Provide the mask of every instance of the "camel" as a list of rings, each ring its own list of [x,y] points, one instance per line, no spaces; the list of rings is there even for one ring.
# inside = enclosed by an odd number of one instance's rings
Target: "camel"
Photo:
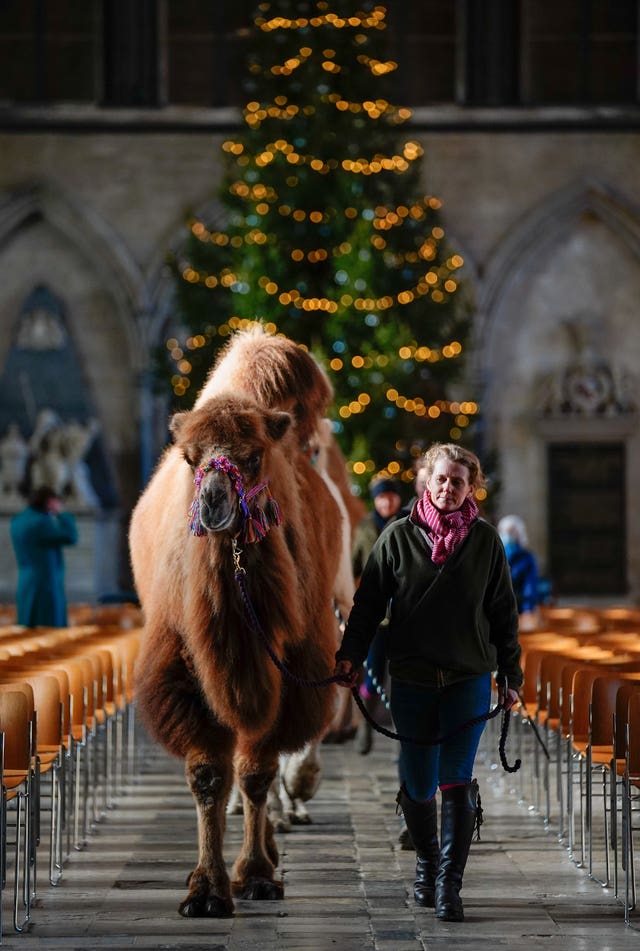
[[[351,562],[351,548],[355,529],[368,510],[362,500],[351,492],[344,457],[333,434],[331,422],[324,415],[333,395],[330,380],[304,349],[285,337],[266,334],[261,325],[255,322],[248,330],[235,333],[218,358],[196,400],[196,407],[213,395],[228,390],[248,392],[266,406],[291,412],[295,419],[295,427],[301,451],[310,455],[337,502],[343,515],[340,560],[334,591],[334,598],[342,619],[336,626],[336,638],[339,646],[355,591]],[[289,797],[284,783],[280,782],[280,800],[290,802],[283,810],[274,784],[270,801],[279,828],[287,828],[286,813],[293,822],[310,821],[300,796]],[[294,754],[286,765],[290,778],[288,790],[312,788],[307,776],[316,769],[317,756],[304,750]],[[349,692],[339,691],[329,732],[334,736],[343,736],[359,717]],[[242,809],[234,794],[230,812],[237,813]],[[300,764],[301,776],[296,778],[296,763]]]
[[[336,611],[336,647],[340,646],[345,625],[351,609],[355,588],[351,559],[352,528],[345,491],[353,499],[346,477],[346,466],[334,438],[330,419],[321,420],[308,442],[314,466],[323,478],[341,513],[341,531],[339,541],[339,563],[333,589],[333,598]],[[276,831],[289,832],[292,825],[310,825],[312,818],[305,805],[314,795],[320,783],[321,767],[318,742],[310,742],[301,750],[294,753],[281,755],[279,771],[270,788],[267,800],[267,811]],[[338,692],[333,716],[324,739],[341,734],[353,720],[351,693],[343,690]],[[229,815],[241,813],[242,807],[238,788],[233,788],[227,809]],[[335,468],[344,473],[343,479],[334,480]]]
[[[325,377],[310,356],[287,339],[254,333],[236,336],[214,367],[192,411],[175,415],[170,423],[175,444],[168,450],[133,512],[129,541],[135,581],[145,615],[145,631],[138,665],[136,690],[140,712],[151,734],[172,753],[185,759],[185,771],[198,812],[199,858],[179,910],[186,917],[225,917],[234,914],[233,897],[273,900],[283,897],[283,884],[275,878],[278,854],[272,827],[266,816],[266,798],[282,753],[295,752],[321,736],[333,714],[334,686],[304,686],[282,674],[263,647],[262,638],[295,679],[314,681],[330,678],[336,642],[332,595],[340,556],[334,541],[341,531],[341,511],[321,475],[315,470],[304,447],[317,426],[331,392]],[[235,773],[243,797],[244,839],[230,879],[223,860],[225,808]],[[239,589],[237,571],[241,572],[258,631]]]

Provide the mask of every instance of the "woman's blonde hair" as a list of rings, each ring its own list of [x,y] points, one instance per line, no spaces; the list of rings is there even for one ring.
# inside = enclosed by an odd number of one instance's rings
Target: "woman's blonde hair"
[[[487,481],[478,458],[473,452],[457,444],[434,443],[425,453],[423,459],[423,464],[427,469],[430,478],[432,474],[438,459],[444,456],[453,462],[464,465],[469,471],[469,481],[476,489],[485,486]]]

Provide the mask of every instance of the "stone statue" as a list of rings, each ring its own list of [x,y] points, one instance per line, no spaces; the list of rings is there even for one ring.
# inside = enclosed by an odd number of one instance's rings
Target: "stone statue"
[[[91,510],[99,507],[100,503],[91,483],[89,472],[84,459],[99,430],[99,422],[93,418],[86,425],[76,420],[64,423],[53,410],[46,408],[39,412],[34,431],[29,442],[30,461],[29,478],[32,490],[47,485],[64,499],[66,505],[72,510]]]
[[[24,504],[24,498],[21,493],[27,471],[29,448],[16,423],[10,423],[6,433],[0,441],[0,510],[14,512],[20,510]]]
[[[34,430],[29,441],[30,460],[29,473],[30,486],[32,490],[44,487],[49,487],[58,495],[63,497],[66,481],[67,469],[61,442],[62,421],[56,412],[48,408],[44,408],[38,413]]]
[[[70,422],[63,427],[62,441],[67,468],[66,503],[69,507],[78,509],[91,508],[98,508],[100,503],[91,483],[88,467],[84,460],[87,453],[99,431],[99,424],[96,419],[92,419],[85,425],[75,420]]]

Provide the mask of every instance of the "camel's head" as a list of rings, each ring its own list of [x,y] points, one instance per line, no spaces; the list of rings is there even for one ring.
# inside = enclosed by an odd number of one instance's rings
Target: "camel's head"
[[[173,415],[170,426],[176,444],[194,473],[195,496],[190,512],[192,532],[197,535],[225,531],[235,536],[242,532],[242,541],[259,541],[272,523],[278,524],[278,509],[269,492],[269,461],[276,444],[280,442],[290,428],[292,418],[287,413],[263,408],[251,400],[229,396],[217,396],[192,411]],[[257,504],[265,500],[266,512]],[[262,492],[267,499],[259,499]]]

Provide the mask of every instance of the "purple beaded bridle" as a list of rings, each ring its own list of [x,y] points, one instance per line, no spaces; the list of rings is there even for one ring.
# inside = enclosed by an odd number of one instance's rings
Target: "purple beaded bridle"
[[[241,513],[241,525],[237,536],[243,544],[261,541],[272,526],[279,526],[282,521],[280,510],[269,489],[269,480],[265,479],[245,493],[242,475],[237,467],[227,456],[219,455],[213,457],[197,469],[194,477],[195,495],[188,513],[190,532],[201,537],[207,534],[207,530],[202,524],[200,517],[200,490],[202,481],[205,475],[214,469],[224,471],[229,477],[235,492],[238,496]],[[249,502],[263,491],[267,494],[264,509],[256,504],[250,507]]]

